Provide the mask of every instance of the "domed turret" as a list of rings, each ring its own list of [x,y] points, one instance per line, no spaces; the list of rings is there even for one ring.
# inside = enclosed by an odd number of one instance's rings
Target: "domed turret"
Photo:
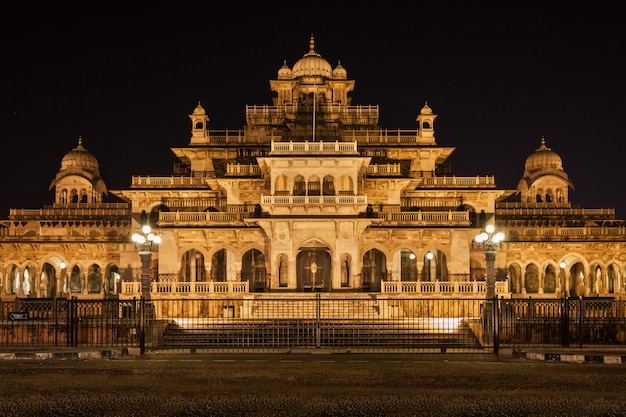
[[[420,143],[427,144],[436,145],[435,138],[434,122],[437,116],[432,110],[426,102],[422,108],[416,120],[418,122],[419,130],[419,139]]]
[[[75,171],[78,170],[85,170],[94,173],[98,173],[99,169],[98,162],[96,158],[83,147],[82,138],[79,137],[78,146],[66,154],[63,158],[61,164],[61,172],[69,170]]]
[[[191,121],[192,127],[190,145],[200,144],[207,143],[209,139],[207,125],[210,120],[207,114],[200,101],[199,101],[193,112],[189,117]]]
[[[292,71],[292,74],[294,78],[305,76],[321,76],[327,78],[332,78],[332,66],[314,50],[314,39],[311,35],[310,44],[310,51],[294,64]]]
[[[544,136],[542,137],[540,145],[526,160],[524,174],[518,185],[517,189],[520,193],[522,198],[522,202],[530,204],[542,204],[565,205],[569,203],[568,190],[574,187],[566,172],[564,171],[561,157],[546,145]]]
[[[544,137],[542,137],[540,146],[528,157],[525,163],[525,171],[546,170],[562,170],[562,160],[559,155],[546,146]]]
[[[338,64],[335,68],[332,73],[333,79],[338,80],[343,79],[347,79],[347,72],[340,62],[338,62]]]
[[[278,71],[278,79],[291,79],[292,77],[292,71],[287,65],[285,60],[283,64],[283,65]]]
[[[432,109],[429,107],[427,103],[426,102],[420,111],[420,114],[423,115],[432,115],[433,113]]]
[[[199,101],[196,107],[193,112],[193,116],[203,116],[207,113]]]
[[[56,198],[56,203],[78,203],[101,202],[103,194],[107,192],[106,185],[100,176],[98,160],[83,146],[82,137],[79,136],[78,145],[64,156],[61,162],[61,167],[55,178],[51,183],[49,189],[57,187]]]

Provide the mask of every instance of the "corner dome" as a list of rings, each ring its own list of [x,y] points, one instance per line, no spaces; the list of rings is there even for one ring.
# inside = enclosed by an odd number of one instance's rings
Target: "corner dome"
[[[292,70],[292,74],[294,78],[305,76],[320,76],[328,78],[332,77],[332,66],[314,50],[314,39],[311,35],[310,44],[310,51],[295,63]]]
[[[525,171],[545,170],[543,169],[556,170],[562,170],[562,160],[559,155],[546,146],[544,137],[542,137],[540,146],[526,159],[525,166]]]
[[[287,65],[285,60],[283,64],[283,65],[278,71],[278,79],[291,79],[292,77],[292,71]]]
[[[100,175],[98,162],[96,158],[84,148],[83,144],[82,137],[79,138],[77,147],[73,149],[64,156],[61,162],[61,166],[54,179],[50,185],[50,189],[73,177],[80,177],[86,179],[97,193],[102,194],[107,193],[107,187]]]
[[[66,154],[62,159],[60,171],[75,170],[83,170],[95,173],[99,172],[99,167],[97,159],[83,147],[82,138],[79,137],[78,146]]]
[[[198,104],[194,110],[193,113],[193,115],[206,115],[206,111],[205,110],[202,106],[200,102],[198,102]]]
[[[554,177],[559,178],[566,184],[574,190],[574,186],[563,168],[561,157],[546,146],[545,139],[546,138],[542,137],[540,146],[526,159],[524,173],[517,187],[518,190],[530,190],[533,185],[542,178]]]
[[[426,102],[420,111],[420,114],[423,115],[432,115],[433,113],[432,109],[429,107],[427,103]]]
[[[347,72],[340,62],[338,62],[338,64],[333,71],[332,74],[333,79],[347,79]]]

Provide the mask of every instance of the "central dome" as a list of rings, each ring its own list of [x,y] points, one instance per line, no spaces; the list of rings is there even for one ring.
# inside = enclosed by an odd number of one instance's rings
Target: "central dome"
[[[97,159],[83,147],[82,138],[79,137],[78,146],[64,156],[61,163],[61,171],[67,170],[84,169],[91,172],[98,172],[99,167]]]
[[[540,169],[551,169],[562,170],[562,160],[559,155],[546,146],[544,138],[542,136],[540,147],[535,150],[527,159],[525,163],[525,170],[530,171]]]
[[[332,78],[332,66],[314,50],[314,39],[311,35],[310,44],[310,51],[295,63],[292,69],[292,73],[293,77],[310,76],[321,76],[327,78]]]

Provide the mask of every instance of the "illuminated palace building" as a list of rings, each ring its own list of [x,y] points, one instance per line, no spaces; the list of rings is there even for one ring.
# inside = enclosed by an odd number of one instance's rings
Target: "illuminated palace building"
[[[210,119],[200,102],[190,114],[191,136],[187,147],[170,149],[178,159],[170,176],[132,176],[129,189],[109,190],[100,176],[98,159],[87,150],[87,137],[65,155],[50,186],[54,191],[54,202],[39,209],[12,209],[0,228],[0,285],[3,301],[15,298],[136,298],[148,291],[152,298],[241,296],[258,298],[270,293],[360,293],[420,297],[485,297],[487,269],[485,246],[474,239],[490,224],[505,237],[495,248],[495,294],[499,297],[525,297],[602,296],[625,297],[626,228],[613,209],[580,208],[570,202],[568,191],[573,187],[560,158],[543,138],[536,138],[537,149],[526,158],[517,190],[498,189],[493,176],[455,177],[446,161],[455,148],[438,146],[435,137],[436,113],[426,104],[417,111],[415,130],[383,129],[379,124],[379,106],[353,104],[350,95],[356,85],[340,62],[334,67],[316,51],[313,37],[307,53],[290,67],[285,63],[270,82],[273,105],[246,105],[246,125],[240,130],[217,131],[209,128]],[[158,239],[149,247],[130,238],[146,224]],[[150,276],[147,289],[141,285],[147,270]]]

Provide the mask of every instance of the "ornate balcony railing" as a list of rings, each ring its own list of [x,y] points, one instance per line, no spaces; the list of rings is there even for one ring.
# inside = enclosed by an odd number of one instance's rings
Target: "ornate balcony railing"
[[[183,294],[206,293],[248,293],[248,282],[236,282],[234,281],[220,282],[209,281],[211,282],[152,282],[150,288],[151,294]],[[123,282],[121,288],[121,294],[141,294],[141,282]]]
[[[244,164],[227,164],[226,176],[261,176],[261,170],[258,165],[248,164],[242,165]]]
[[[427,224],[432,225],[436,224],[445,225],[455,225],[466,226],[470,224],[470,213],[467,211],[452,211],[423,211],[409,212],[405,211],[395,212],[382,212],[377,213],[377,218],[386,222],[400,224]]]
[[[397,176],[401,175],[401,165],[398,163],[389,163],[385,164],[373,164],[367,167],[367,172],[366,172],[368,176]]]
[[[345,142],[333,141],[329,142],[319,141],[311,142],[307,141],[301,142],[290,142],[272,142],[271,149],[271,154],[280,154],[325,153],[331,153],[335,154],[339,153],[344,154],[357,154],[357,142]]]
[[[505,241],[518,241],[531,240],[535,241],[546,240],[590,240],[599,238],[613,240],[622,240],[626,235],[626,226],[592,226],[570,227],[551,226],[535,227],[524,226],[514,227],[501,226],[500,228],[506,235]]]
[[[420,187],[495,187],[495,180],[494,176],[476,176],[468,177],[446,176],[434,176],[432,177],[424,177]]]
[[[437,282],[423,281],[383,281],[381,287],[381,293],[395,293],[438,294],[452,295],[456,294],[471,295],[484,294],[486,290],[486,283],[482,281]],[[249,282],[230,281],[222,282],[208,281],[210,282],[152,282],[150,288],[151,294],[204,294],[249,293]],[[141,282],[123,282],[121,286],[121,294],[130,295],[136,295],[141,293]],[[496,281],[496,294],[501,295],[510,294],[508,281]]]
[[[362,205],[367,204],[367,196],[351,195],[338,195],[316,196],[277,195],[272,195],[270,196],[262,196],[262,204],[267,205]]]
[[[75,219],[86,220],[98,218],[113,217],[122,217],[130,215],[130,204],[126,203],[72,203],[62,204],[56,203],[53,205],[47,205],[40,209],[10,209],[9,219],[14,220],[39,220],[44,221],[48,219]]]
[[[250,214],[246,212],[212,212],[205,211],[201,212],[159,212],[159,225],[164,226],[175,225],[179,226],[186,225],[198,225],[221,224],[236,224],[243,221],[244,218]]]
[[[482,281],[403,281],[383,281],[381,287],[381,292],[386,293],[415,293],[438,294],[482,294],[486,293],[486,282]],[[510,294],[508,281],[497,281],[495,284],[496,294],[501,295]]]
[[[197,187],[208,188],[205,178],[201,177],[183,176],[170,176],[164,177],[142,176],[132,176],[131,188],[154,187],[166,188],[171,187],[191,187],[195,188]]]

